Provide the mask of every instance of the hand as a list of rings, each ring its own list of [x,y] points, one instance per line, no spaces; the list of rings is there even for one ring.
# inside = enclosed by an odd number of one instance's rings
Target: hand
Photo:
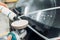
[[[7,40],[12,40],[12,35],[9,35],[7,38]]]
[[[0,5],[3,6],[7,8],[8,6],[4,3],[0,2]]]
[[[1,2],[0,1],[0,5],[5,7],[7,8],[9,7],[5,4]],[[1,9],[0,11],[1,13]]]

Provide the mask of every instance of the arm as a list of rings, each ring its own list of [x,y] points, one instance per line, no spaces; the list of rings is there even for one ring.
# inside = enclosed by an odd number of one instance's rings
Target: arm
[[[0,12],[4,14],[9,17],[10,20],[14,20],[12,19],[17,15],[15,13],[8,9],[8,8],[6,4],[0,2]]]

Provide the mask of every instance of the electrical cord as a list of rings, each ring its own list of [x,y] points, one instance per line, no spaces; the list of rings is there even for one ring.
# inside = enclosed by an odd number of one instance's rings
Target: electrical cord
[[[46,40],[48,40],[48,38],[41,34],[29,25],[27,25],[28,27],[29,28],[41,37]]]
[[[30,14],[34,14],[35,13],[47,11],[56,9],[60,9],[60,5],[59,7],[54,7],[45,9],[39,10],[32,12],[28,13]],[[22,16],[18,16],[21,17],[26,16],[23,14]]]
[[[32,12],[28,13],[31,14],[39,12],[50,11],[48,10],[60,9],[60,5],[59,7],[54,7],[45,9],[39,10]]]
[[[45,9],[32,12],[28,13],[31,14],[39,12],[50,11],[48,10],[60,9],[60,6],[58,7],[49,8]],[[45,39],[46,40],[50,39],[46,37],[41,34],[29,25],[27,25],[28,27],[29,28],[41,37]],[[22,19],[20,17],[26,16],[24,15],[20,16],[19,15],[19,19]]]
[[[45,39],[46,40],[48,40],[48,38],[44,36],[37,31],[28,24],[27,27],[29,28],[41,37]],[[23,19],[19,18],[17,18],[21,20]]]

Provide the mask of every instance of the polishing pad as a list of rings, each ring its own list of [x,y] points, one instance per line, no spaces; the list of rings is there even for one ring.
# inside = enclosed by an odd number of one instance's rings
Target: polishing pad
[[[19,20],[15,21],[10,25],[16,29],[22,29],[27,27],[28,23],[28,21],[26,20]]]

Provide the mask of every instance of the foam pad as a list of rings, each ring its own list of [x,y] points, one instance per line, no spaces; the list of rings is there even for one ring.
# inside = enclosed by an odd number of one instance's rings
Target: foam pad
[[[19,20],[15,21],[10,25],[16,29],[22,29],[27,27],[28,23],[28,21],[26,20]]]

